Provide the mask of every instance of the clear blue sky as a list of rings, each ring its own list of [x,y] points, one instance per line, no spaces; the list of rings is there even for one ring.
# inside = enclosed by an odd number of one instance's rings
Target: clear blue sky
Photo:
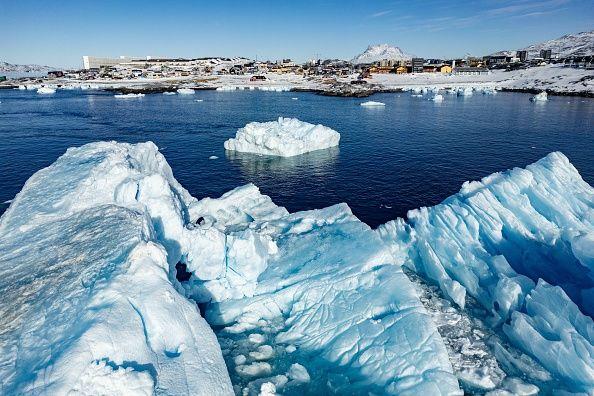
[[[289,57],[301,61],[315,56],[350,59],[371,43],[387,43],[399,46],[407,52],[426,57],[453,57],[467,54],[482,55],[503,49],[514,49],[536,42],[594,28],[594,0],[480,0],[476,1],[412,0],[337,0],[311,1],[299,0],[209,1],[63,0],[0,0],[0,59],[13,63],[37,63],[55,66],[80,66],[82,55],[113,56],[125,55],[138,56],[194,57],[207,56],[243,56],[262,59]]]

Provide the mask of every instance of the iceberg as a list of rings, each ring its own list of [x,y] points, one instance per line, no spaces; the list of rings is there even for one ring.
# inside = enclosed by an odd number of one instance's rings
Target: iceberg
[[[195,90],[190,88],[179,88],[181,89],[177,89],[177,93],[181,95],[191,95],[195,94]]]
[[[0,291],[3,297],[0,307],[0,386],[3,394],[95,394],[102,389],[111,394],[234,394],[216,338],[194,304],[183,296],[172,269],[177,244],[169,243],[176,231],[183,233],[184,209],[191,197],[173,178],[168,165],[153,143],[138,144],[94,143],[78,148],[70,149],[51,166],[39,171],[29,179],[0,220]]]
[[[485,320],[495,327],[502,325],[512,344],[523,350],[573,390],[591,392],[594,388],[594,325],[590,316],[594,313],[594,266],[592,242],[594,233],[594,189],[587,184],[562,153],[554,153],[527,167],[487,176],[481,182],[466,182],[460,192],[435,207],[409,211],[407,221],[399,219],[379,227],[377,232],[391,248],[394,259],[440,287],[441,292],[460,307],[464,308],[468,295],[477,300],[486,310]]]
[[[340,134],[332,129],[322,125],[316,125],[301,121],[295,118],[286,118],[280,117],[277,121],[265,122],[253,122],[238,130],[235,137],[224,142],[224,148],[228,150],[266,155],[288,157],[337,146],[340,139]]]
[[[535,102],[543,102],[548,101],[548,96],[546,91],[543,91],[529,99],[532,101]]]
[[[141,93],[131,93],[127,94],[118,94],[114,95],[114,98],[119,99],[127,99],[140,98],[145,96],[145,94]]]
[[[436,94],[431,100],[435,102],[443,102],[444,100],[444,99],[443,95],[439,94]]]
[[[366,107],[381,107],[385,106],[385,103],[374,101],[367,101],[362,103],[359,105]]]
[[[53,88],[47,87],[44,86],[37,89],[37,93],[40,94],[53,94],[57,91]]]

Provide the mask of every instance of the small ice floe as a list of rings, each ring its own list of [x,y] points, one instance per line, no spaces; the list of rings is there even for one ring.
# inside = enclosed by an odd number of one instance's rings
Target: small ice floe
[[[419,94],[412,94],[411,97],[419,98],[424,96],[420,94]]]
[[[439,94],[436,94],[431,100],[435,102],[443,102],[444,99],[443,95]]]
[[[13,200],[12,199],[8,200],[7,200],[2,203],[6,205],[7,204],[13,203],[12,202]]]
[[[360,104],[361,106],[368,107],[378,107],[385,106],[385,103],[374,101],[368,101]]]
[[[235,91],[236,89],[236,87],[235,86],[225,85],[216,88],[216,91]]]
[[[203,99],[195,99],[197,100],[193,100],[196,102],[203,102]]]
[[[293,97],[290,99],[294,100],[298,100],[298,98],[297,97]]]
[[[37,88],[37,93],[40,94],[53,94],[57,91],[53,88],[47,87],[42,87],[38,89]]]
[[[292,380],[298,383],[308,383],[310,380],[310,376],[306,368],[298,363],[293,363],[290,367],[286,375]]]
[[[140,98],[145,96],[145,94],[141,93],[131,93],[127,94],[118,94],[114,95],[114,98],[119,99],[125,99]]]
[[[164,94],[162,95],[174,95],[178,94],[176,92],[167,91],[162,93]]]
[[[266,362],[255,362],[248,365],[239,365],[235,367],[237,374],[243,377],[250,378],[259,377],[263,377],[268,375],[272,372],[272,368],[270,364]]]
[[[194,89],[188,88],[181,88],[177,90],[177,93],[181,95],[191,95],[195,94],[195,93]]]
[[[28,88],[24,85],[19,85],[17,89],[20,90],[25,90]]]
[[[546,91],[544,91],[530,98],[531,101],[536,102],[543,102],[548,101],[548,96]]]
[[[472,96],[473,94],[473,88],[471,87],[466,87],[466,88],[458,90],[458,95],[461,96]]]
[[[215,160],[219,158],[218,156],[213,155],[208,158],[210,160]]]
[[[235,137],[224,142],[225,150],[244,152],[265,155],[288,157],[303,154],[307,152],[338,146],[340,139],[340,133],[322,125],[315,125],[292,118],[286,118],[280,117],[277,121],[265,122],[253,122],[238,130]]]

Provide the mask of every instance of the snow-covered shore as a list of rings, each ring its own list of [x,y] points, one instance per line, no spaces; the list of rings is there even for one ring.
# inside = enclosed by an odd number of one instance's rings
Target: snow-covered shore
[[[436,73],[406,74],[374,74],[366,85],[353,87],[365,94],[384,91],[407,90],[417,87],[449,88],[458,87],[473,87],[481,89],[486,86],[506,90],[515,90],[531,92],[546,91],[550,94],[569,95],[594,96],[594,72],[590,70],[569,68],[558,65],[548,65],[509,72],[498,70],[492,71],[488,74],[470,76],[466,75],[452,75]],[[230,75],[195,77],[182,77],[158,79],[102,80],[79,81],[59,79],[44,80],[43,85],[70,88],[88,88],[118,90],[122,93],[174,92],[178,89],[215,89],[228,92],[243,90],[284,91],[295,90],[299,91],[330,92],[336,89],[336,84],[349,84],[351,80],[356,79],[356,75],[332,79],[326,79],[319,77],[308,77],[292,74],[276,74],[268,73],[265,81],[250,81],[251,75]],[[0,83],[0,87],[15,87],[15,82]],[[29,85],[41,86],[41,83],[25,83]],[[346,91],[345,97],[353,94]]]

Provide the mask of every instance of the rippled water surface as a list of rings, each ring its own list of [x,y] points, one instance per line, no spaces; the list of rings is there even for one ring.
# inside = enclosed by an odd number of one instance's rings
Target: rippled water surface
[[[227,92],[204,91],[188,96],[148,95],[140,99],[116,100],[110,92],[60,91],[53,95],[41,96],[32,91],[0,90],[0,203],[12,199],[34,172],[49,165],[69,147],[97,140],[136,142],[151,140],[158,145],[172,167],[176,178],[196,197],[217,196],[239,185],[252,182],[277,203],[292,211],[317,208],[346,201],[358,217],[373,226],[406,214],[407,210],[436,204],[457,191],[465,180],[475,180],[494,172],[528,164],[553,151],[559,150],[566,154],[588,182],[594,185],[594,99],[553,97],[547,103],[532,103],[526,94],[500,93],[494,96],[477,94],[470,97],[445,96],[445,102],[437,103],[405,94],[376,94],[370,99],[385,102],[385,108],[366,108],[358,105],[367,99],[334,98],[305,93],[281,93],[249,91]],[[280,116],[296,117],[304,121],[323,124],[341,132],[341,147],[286,159],[225,152],[222,143],[248,122],[273,120]],[[211,155],[219,156],[217,160],[208,160]],[[0,212],[9,206],[3,203]]]

